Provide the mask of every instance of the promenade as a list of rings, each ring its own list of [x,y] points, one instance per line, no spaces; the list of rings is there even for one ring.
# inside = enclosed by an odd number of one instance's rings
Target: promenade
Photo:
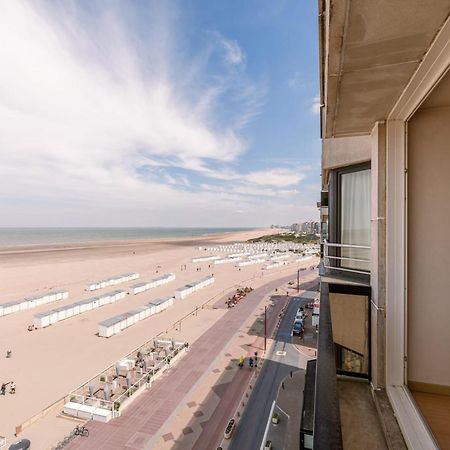
[[[170,430],[170,421],[184,404],[186,395],[201,383],[203,378],[208,375],[210,367],[224,350],[231,339],[236,335],[264,298],[278,287],[294,278],[292,274],[265,284],[252,292],[234,308],[227,310],[223,317],[205,332],[190,348],[188,353],[170,372],[170,377],[166,376],[155,382],[151,389],[140,395],[127,410],[122,413],[121,417],[106,424],[95,422],[88,423],[90,434],[89,438],[77,438],[66,448],[71,449],[126,449],[130,450],[153,449],[159,439],[167,443],[169,447],[176,444],[175,440],[178,435],[177,429]],[[233,386],[231,395],[226,396],[228,404],[224,406],[223,413],[211,416],[211,422],[204,426],[207,439],[211,443],[215,440],[224,418],[231,414],[240,398],[245,387],[250,371],[241,371]],[[193,432],[192,428],[188,427],[181,432],[187,436]],[[218,307],[223,307],[225,297],[216,303]],[[304,271],[303,278],[311,277],[311,271]],[[196,443],[194,448],[208,448]],[[269,326],[273,328],[276,322],[272,320]],[[277,317],[277,312],[271,316]]]

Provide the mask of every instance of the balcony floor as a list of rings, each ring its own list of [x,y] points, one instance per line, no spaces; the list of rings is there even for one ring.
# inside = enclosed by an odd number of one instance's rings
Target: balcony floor
[[[379,421],[375,404],[371,392],[371,387],[367,381],[350,379],[338,377],[337,385],[340,407],[341,423],[343,443],[344,450],[360,450],[364,449],[377,450],[387,450],[387,445],[384,436],[383,430]]]
[[[446,395],[440,395],[415,391],[411,391],[412,395],[425,419],[434,435],[441,449],[442,450],[450,450],[450,430],[449,426],[450,422],[450,396]]]

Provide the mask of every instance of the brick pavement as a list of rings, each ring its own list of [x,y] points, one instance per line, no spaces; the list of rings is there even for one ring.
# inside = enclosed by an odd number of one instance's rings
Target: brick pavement
[[[67,446],[68,450],[82,449],[87,450],[112,450],[116,449],[137,450],[150,449],[153,438],[175,410],[182,400],[200,378],[204,372],[214,361],[216,357],[240,328],[262,299],[280,285],[292,279],[292,274],[270,282],[256,289],[250,293],[235,307],[228,310],[224,317],[205,332],[190,348],[188,354],[182,358],[174,368],[170,369],[170,376],[165,376],[157,380],[150,389],[139,395],[120,417],[106,424],[98,422],[89,422],[88,427],[90,434],[88,438],[78,437]],[[223,302],[228,297],[224,295]]]

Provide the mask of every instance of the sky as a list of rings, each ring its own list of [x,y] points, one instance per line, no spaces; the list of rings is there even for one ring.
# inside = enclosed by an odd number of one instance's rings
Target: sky
[[[315,0],[182,0],[137,1],[65,0],[0,0],[0,226],[87,226],[256,227],[318,219],[317,203],[320,192],[320,159],[317,13]]]

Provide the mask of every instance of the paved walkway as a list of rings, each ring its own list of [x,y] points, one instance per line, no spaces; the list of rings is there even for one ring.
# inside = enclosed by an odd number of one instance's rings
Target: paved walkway
[[[77,438],[66,448],[72,450],[76,449],[91,450],[112,450],[116,449],[137,450],[151,449],[154,437],[176,409],[184,397],[194,386],[233,336],[239,329],[263,298],[271,292],[278,286],[292,279],[291,275],[270,282],[251,292],[235,308],[231,308],[220,321],[205,332],[190,348],[188,353],[170,372],[170,377],[163,377],[155,382],[152,388],[137,397],[120,418],[113,420],[107,424],[96,422],[89,422],[88,427],[91,435],[87,438]]]

